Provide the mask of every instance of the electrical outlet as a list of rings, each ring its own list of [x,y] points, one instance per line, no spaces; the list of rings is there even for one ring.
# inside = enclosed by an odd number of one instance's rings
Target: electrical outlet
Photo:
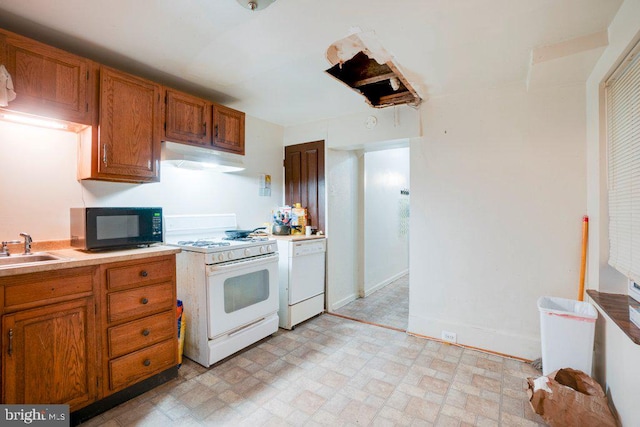
[[[457,342],[457,334],[453,332],[445,331],[443,329],[442,334],[442,340],[445,341],[455,343]]]

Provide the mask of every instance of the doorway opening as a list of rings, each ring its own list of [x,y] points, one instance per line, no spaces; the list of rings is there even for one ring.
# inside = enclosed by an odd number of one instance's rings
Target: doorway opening
[[[359,157],[358,177],[360,222],[358,226],[358,261],[360,265],[357,283],[356,298],[333,311],[334,314],[403,331],[407,330],[409,311],[409,217],[410,211],[409,146],[395,147],[363,152]]]

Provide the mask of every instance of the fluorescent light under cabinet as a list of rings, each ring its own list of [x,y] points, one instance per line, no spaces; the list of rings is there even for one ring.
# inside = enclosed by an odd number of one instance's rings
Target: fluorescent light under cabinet
[[[44,119],[33,117],[25,116],[14,114],[9,114],[1,113],[0,117],[8,121],[23,124],[50,128],[54,129],[67,130],[69,125],[51,120]]]

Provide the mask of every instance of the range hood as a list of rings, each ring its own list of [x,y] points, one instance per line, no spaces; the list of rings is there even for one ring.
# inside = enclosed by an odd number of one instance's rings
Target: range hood
[[[244,170],[243,156],[191,145],[164,141],[162,149],[162,161],[173,165],[180,168],[200,170],[214,170],[222,172],[235,172]]]

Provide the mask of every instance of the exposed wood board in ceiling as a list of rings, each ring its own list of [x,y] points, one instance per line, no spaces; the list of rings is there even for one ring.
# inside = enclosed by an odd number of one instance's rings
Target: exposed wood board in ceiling
[[[327,59],[333,66],[325,71],[365,97],[369,105],[378,108],[406,104],[417,106],[421,101],[420,97],[395,64],[392,55],[381,45],[374,32],[358,32],[333,43],[327,50]]]
[[[408,104],[416,106],[422,101],[415,91],[398,70],[391,62],[380,64],[374,59],[369,58],[364,52],[360,52],[351,59],[336,65],[325,71],[363,95],[372,107],[380,108],[397,105]]]

